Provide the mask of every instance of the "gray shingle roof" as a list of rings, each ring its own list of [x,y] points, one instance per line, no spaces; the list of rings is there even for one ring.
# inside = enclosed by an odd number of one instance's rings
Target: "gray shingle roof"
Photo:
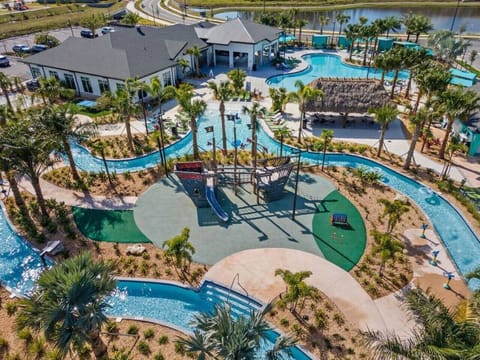
[[[264,40],[272,41],[278,38],[282,32],[280,29],[260,24],[245,19],[237,18],[214,27],[199,35],[210,44],[218,44],[227,45],[232,42],[241,43],[254,44]]]
[[[110,78],[123,79],[136,77],[140,78],[176,64],[176,57],[189,48],[195,45],[202,49],[208,46],[204,41],[198,38],[193,27],[182,25],[175,25],[170,27],[160,28],[147,27],[131,28],[125,28],[94,39],[70,38],[57,47],[31,56],[23,60],[26,63],[46,66]]]

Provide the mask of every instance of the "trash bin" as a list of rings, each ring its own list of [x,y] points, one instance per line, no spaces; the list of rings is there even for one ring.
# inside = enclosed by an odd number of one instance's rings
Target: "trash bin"
[[[177,128],[176,126],[172,126],[171,128],[171,132],[173,136],[178,137],[178,133]]]
[[[253,64],[252,69],[252,71],[256,71],[257,69],[257,65],[255,64]]]

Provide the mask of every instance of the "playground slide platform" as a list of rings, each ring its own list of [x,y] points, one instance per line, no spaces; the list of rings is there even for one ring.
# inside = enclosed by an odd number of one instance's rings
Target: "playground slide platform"
[[[229,220],[229,216],[223,209],[218,202],[215,195],[215,188],[211,179],[209,179],[208,181],[207,179],[207,184],[205,192],[206,192],[206,198],[212,209],[219,218],[224,222],[228,222]]]

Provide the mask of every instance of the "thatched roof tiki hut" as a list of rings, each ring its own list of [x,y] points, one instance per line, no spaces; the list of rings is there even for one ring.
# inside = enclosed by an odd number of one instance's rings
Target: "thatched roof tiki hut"
[[[305,110],[309,112],[336,112],[343,115],[343,127],[345,127],[349,113],[366,113],[372,108],[379,108],[392,102],[389,95],[379,80],[357,79],[319,78],[308,85],[322,90],[324,94],[321,98],[306,104]]]

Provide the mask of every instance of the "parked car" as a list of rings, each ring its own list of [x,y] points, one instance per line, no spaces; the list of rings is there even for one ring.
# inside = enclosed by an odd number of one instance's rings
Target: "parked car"
[[[12,48],[12,50],[16,53],[29,53],[31,52],[31,48],[28,46],[24,44],[15,44]]]
[[[37,79],[32,79],[26,82],[26,86],[28,90],[33,92],[34,91],[38,88],[39,84]]]
[[[98,37],[98,34],[95,33],[95,34],[90,30],[81,30],[80,34],[82,38],[83,37],[86,38],[91,38]]]
[[[6,67],[10,66],[10,64],[9,60],[6,56],[0,55],[0,66],[2,67]]]
[[[105,34],[103,35],[113,32],[115,32],[115,29],[113,27],[107,26],[101,29],[102,34]]]
[[[44,51],[48,49],[49,47],[47,45],[41,44],[35,44],[37,45],[33,45],[31,49],[31,52],[36,53]]]

